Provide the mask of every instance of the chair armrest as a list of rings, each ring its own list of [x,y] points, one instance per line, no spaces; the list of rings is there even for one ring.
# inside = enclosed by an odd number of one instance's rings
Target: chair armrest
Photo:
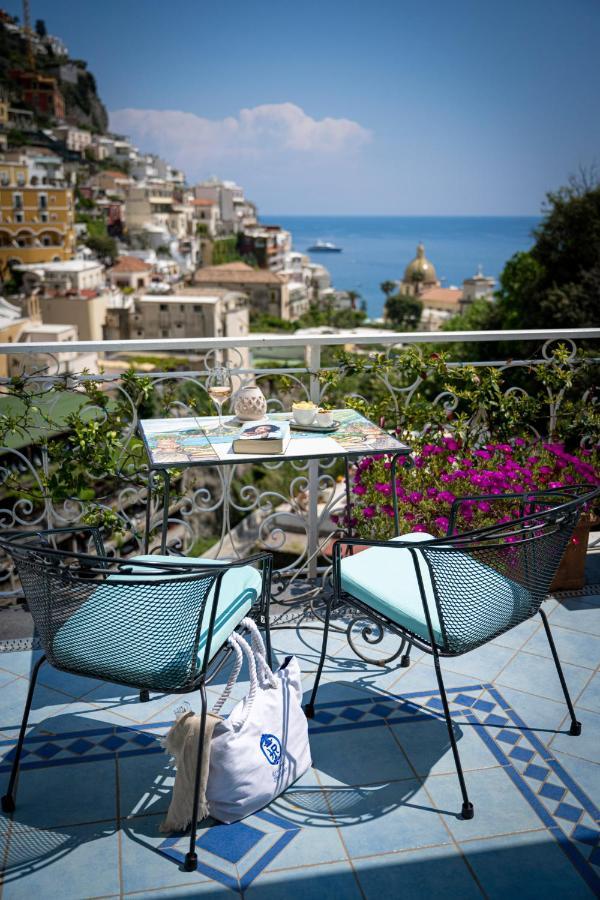
[[[453,536],[455,520],[461,505],[466,501],[477,502],[483,501],[492,503],[510,500],[519,500],[519,517],[526,516],[525,506],[538,498],[563,496],[570,497],[571,501],[575,501],[578,495],[588,496],[591,501],[600,492],[600,488],[597,487],[595,493],[592,485],[578,484],[576,485],[568,485],[558,488],[535,489],[525,492],[521,492],[486,495],[482,494],[476,495],[469,495],[456,498],[452,504],[449,517],[449,521],[446,536],[449,537]]]
[[[223,568],[227,568],[238,567],[252,564],[259,561],[272,563],[272,552],[264,551],[252,555],[239,560],[232,561],[225,564]]]
[[[7,539],[9,540],[22,538],[35,537],[42,539],[48,536],[88,533],[92,536],[97,555],[101,557],[106,557],[106,554],[100,529],[96,526],[82,524],[76,525],[27,531],[16,530],[12,532]]]
[[[110,560],[113,564],[117,563],[120,571],[112,574],[128,574],[127,567],[132,567],[138,570],[136,574],[142,574],[143,570],[147,570],[149,574],[158,570],[158,574],[163,574],[168,577],[172,569],[178,576],[185,574],[195,575],[203,573],[217,577],[225,574],[231,569],[251,565],[256,562],[262,562],[261,572],[263,587],[270,584],[272,565],[272,554],[268,552],[261,552],[239,560],[225,561],[220,565],[207,565],[205,560],[198,559],[197,563],[189,561],[194,558],[185,557],[186,562],[182,564],[178,561],[184,557],[173,556],[173,562],[128,559],[122,560]]]
[[[379,540],[356,538],[342,538],[335,539],[333,546],[333,554],[338,546],[343,544],[353,546],[399,548],[403,549],[407,547],[414,547],[416,542],[408,540],[404,541],[395,538],[392,540]],[[445,539],[433,538],[429,541],[423,541],[418,543],[427,545],[434,542],[438,542]]]

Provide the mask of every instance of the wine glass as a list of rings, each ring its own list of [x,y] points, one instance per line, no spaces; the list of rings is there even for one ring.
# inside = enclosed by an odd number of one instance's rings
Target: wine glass
[[[223,428],[222,415],[222,406],[231,397],[232,391],[232,383],[229,369],[225,367],[216,367],[212,371],[207,380],[207,390],[209,396],[217,408],[219,420],[218,428],[214,434],[222,435],[226,433]]]

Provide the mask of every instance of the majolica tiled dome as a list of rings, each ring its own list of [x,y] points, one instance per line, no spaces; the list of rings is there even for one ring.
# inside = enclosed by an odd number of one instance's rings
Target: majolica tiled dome
[[[405,270],[403,281],[406,283],[412,284],[418,281],[425,285],[430,284],[437,284],[438,282],[436,271],[434,265],[425,257],[425,248],[422,242],[418,244],[416,257],[408,264]]]

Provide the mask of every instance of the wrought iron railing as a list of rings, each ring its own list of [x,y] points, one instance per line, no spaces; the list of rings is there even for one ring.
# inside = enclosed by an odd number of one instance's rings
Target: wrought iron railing
[[[72,496],[53,499],[47,486],[53,463],[47,440],[41,439],[42,429],[0,448],[0,525],[3,529],[55,527],[82,521],[92,506],[111,511],[123,526],[113,542],[118,552],[140,552],[144,545],[147,473],[139,449],[133,454],[140,409],[125,377],[113,373],[115,354],[185,354],[186,370],[145,373],[152,391],[155,415],[194,416],[206,398],[206,378],[215,362],[226,359],[232,369],[236,387],[253,382],[265,387],[270,411],[288,408],[293,397],[322,402],[332,388],[322,374],[339,369],[331,350],[351,346],[366,355],[376,348],[394,360],[411,347],[434,342],[438,346],[484,342],[532,348],[528,358],[495,360],[484,364],[525,377],[507,382],[506,391],[527,391],[527,374],[533,367],[553,365],[552,348],[560,342],[568,347],[567,365],[576,361],[576,342],[592,348],[583,365],[598,366],[592,351],[600,337],[600,329],[525,331],[367,334],[362,331],[304,336],[273,334],[240,338],[69,342],[68,352],[101,354],[106,361],[105,371],[98,375],[81,372],[62,374],[56,358],[65,351],[65,343],[0,344],[0,366],[9,374],[0,380],[0,415],[4,396],[30,385],[43,400],[46,419],[51,419],[66,393],[83,397],[86,385],[93,383],[127,412],[120,435],[115,470],[93,499]],[[327,548],[336,529],[330,517],[344,499],[335,462],[331,460],[288,463],[275,461],[262,465],[259,478],[242,466],[231,469],[187,470],[180,476],[174,501],[169,510],[169,545],[182,552],[210,543],[210,531],[218,530],[211,553],[243,554],[258,546],[276,551],[280,576],[316,575],[327,570]],[[459,402],[447,389],[431,392],[426,362],[412,380],[384,365],[372,372],[378,390],[388,397],[393,418],[400,419],[417,397],[427,396],[432,409],[441,407],[450,415]],[[547,387],[547,428],[551,434],[564,397],[564,389]],[[155,491],[150,512],[151,543],[157,543],[162,520],[160,490]],[[96,404],[92,396],[87,397],[84,416],[107,417],[111,408]],[[0,576],[5,598],[18,588],[7,564]],[[473,417],[479,428],[485,418],[484,408]],[[256,364],[247,362],[252,353]]]

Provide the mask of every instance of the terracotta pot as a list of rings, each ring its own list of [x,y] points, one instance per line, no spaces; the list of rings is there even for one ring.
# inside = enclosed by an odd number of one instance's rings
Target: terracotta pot
[[[583,514],[565,551],[554,579],[550,587],[550,592],[557,591],[568,591],[581,589],[585,583],[585,565],[591,522],[590,515]]]
[[[352,547],[348,545],[342,546],[341,554],[342,558],[359,553],[369,548],[365,546],[356,546]],[[332,538],[326,545],[322,553],[327,557],[331,557],[333,553],[333,548],[335,541],[341,539],[341,534],[340,537]]]

